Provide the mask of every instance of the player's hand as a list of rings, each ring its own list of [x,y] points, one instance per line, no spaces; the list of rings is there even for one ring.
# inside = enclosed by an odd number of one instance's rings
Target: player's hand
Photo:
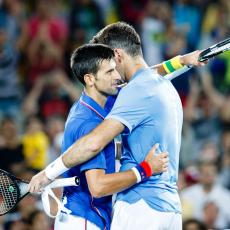
[[[208,61],[203,62],[199,62],[198,60],[199,56],[202,51],[203,50],[196,50],[196,51],[186,54],[180,57],[180,61],[182,65],[193,66],[205,66],[203,65],[207,64]]]
[[[40,172],[34,176],[32,178],[29,184],[29,192],[34,193],[38,193],[42,191],[42,188],[49,184],[51,181],[46,175],[44,170]]]
[[[168,161],[169,163],[168,153],[166,152],[162,152],[156,155],[156,151],[159,146],[159,144],[155,144],[149,152],[145,159],[149,164],[151,166],[153,174],[157,174],[159,173],[166,172],[168,169]]]

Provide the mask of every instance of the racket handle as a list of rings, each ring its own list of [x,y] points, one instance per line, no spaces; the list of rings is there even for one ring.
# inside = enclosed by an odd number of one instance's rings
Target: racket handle
[[[78,186],[80,185],[80,181],[79,177],[76,176],[76,177],[67,178],[57,179],[52,182],[48,185],[47,184],[46,188],[56,188],[60,187],[73,186]]]

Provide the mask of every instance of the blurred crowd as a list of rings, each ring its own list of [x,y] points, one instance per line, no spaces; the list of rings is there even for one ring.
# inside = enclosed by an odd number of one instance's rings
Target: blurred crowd
[[[72,103],[79,98],[82,88],[79,82],[72,77],[69,65],[69,61],[72,50],[80,45],[88,42],[96,32],[108,24],[120,20],[125,21],[133,25],[141,36],[145,59],[149,65],[154,65],[179,54],[183,54],[198,49],[203,49],[230,36],[230,0],[38,0],[34,1],[16,0],[0,0],[0,168],[10,172],[22,179],[29,180],[34,174],[42,169],[59,155],[65,120]],[[192,70],[172,81],[180,95],[183,104],[184,118],[180,163],[179,186],[183,210],[183,229],[230,229],[230,89],[230,52],[226,53],[212,60],[206,67]],[[16,209],[9,214],[0,217],[0,230],[49,230],[53,228],[53,221],[44,214],[39,196],[29,195],[20,202]]]

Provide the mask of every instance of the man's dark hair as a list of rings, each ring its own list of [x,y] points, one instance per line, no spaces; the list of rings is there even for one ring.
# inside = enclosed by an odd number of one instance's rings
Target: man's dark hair
[[[115,57],[114,52],[112,49],[105,45],[99,44],[87,44],[82,46],[81,46],[74,50],[71,56],[71,58],[70,65],[74,75],[83,85],[85,85],[84,76],[86,74],[93,74],[93,75],[97,74],[97,72],[102,61],[106,60],[110,60]]]
[[[208,230],[208,229],[203,222],[200,221],[196,219],[191,218],[193,219],[188,219],[183,222],[183,226],[182,229],[185,230],[190,229],[189,227],[191,224],[196,225],[197,228],[195,229],[202,230]]]
[[[100,43],[105,44],[107,45],[113,49],[118,48],[122,49],[128,54],[133,57],[140,55],[142,55],[141,44],[140,37],[132,26],[124,22],[116,22],[118,23],[114,23],[107,26],[96,34],[90,42],[93,43]]]

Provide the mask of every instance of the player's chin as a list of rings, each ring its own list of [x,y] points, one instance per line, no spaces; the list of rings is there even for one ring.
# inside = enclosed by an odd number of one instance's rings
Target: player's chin
[[[117,86],[112,88],[109,90],[109,95],[117,95],[118,91],[118,87]]]

